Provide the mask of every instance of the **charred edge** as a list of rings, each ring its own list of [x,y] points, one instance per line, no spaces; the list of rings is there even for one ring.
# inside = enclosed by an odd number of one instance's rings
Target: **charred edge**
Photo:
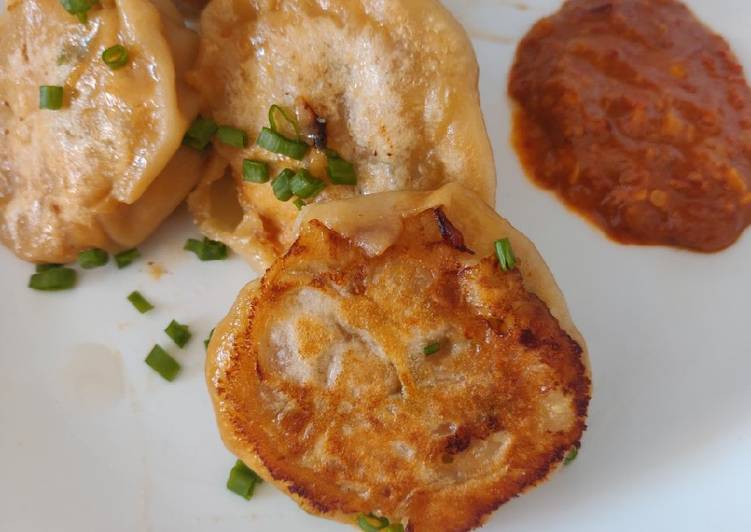
[[[609,2],[598,6],[593,7],[588,10],[591,14],[597,15],[601,15],[608,14],[613,11],[613,4]]]
[[[302,499],[311,506],[318,512],[322,514],[327,514],[333,511],[334,508],[313,497],[311,492],[303,486],[291,482],[287,487],[288,491],[292,494],[296,495]]]
[[[326,119],[318,116],[316,116],[313,122],[313,131],[310,136],[311,139],[315,148],[319,150],[325,150],[327,147],[327,123]]]
[[[461,427],[456,433],[448,437],[443,451],[449,455],[455,455],[460,453],[469,448],[472,438],[471,432],[463,427]]]
[[[441,235],[444,241],[457,250],[471,254],[475,253],[465,245],[463,234],[452,224],[443,211],[441,207],[433,209]]]
[[[529,348],[533,348],[538,346],[538,342],[537,338],[534,333],[531,329],[523,329],[520,335],[519,341],[524,346]]]

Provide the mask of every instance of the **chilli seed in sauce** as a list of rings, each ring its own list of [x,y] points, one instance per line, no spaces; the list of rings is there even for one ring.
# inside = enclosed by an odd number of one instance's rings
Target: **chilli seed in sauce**
[[[509,94],[518,103],[514,121],[514,143],[528,172],[539,185],[556,191],[563,200],[620,242],[669,245],[707,252],[718,251],[734,243],[751,220],[751,94],[741,67],[725,40],[705,27],[682,3],[672,0],[568,0],[558,13],[539,21],[520,43],[510,77]]]

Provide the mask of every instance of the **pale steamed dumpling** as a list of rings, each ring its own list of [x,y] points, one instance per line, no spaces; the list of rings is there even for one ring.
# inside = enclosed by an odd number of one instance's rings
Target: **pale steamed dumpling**
[[[114,250],[139,244],[173,210],[197,182],[203,155],[181,146],[182,136],[197,111],[197,96],[183,83],[183,75],[195,58],[198,36],[184,27],[183,20],[169,0],[103,0],[89,11],[85,25],[66,11],[58,0],[11,0],[0,20],[0,239],[20,257],[34,262],[67,262],[80,251],[94,246]],[[63,86],[65,102],[60,110],[40,109],[39,86]],[[124,45],[130,58],[125,67],[113,71],[101,58],[102,51],[116,44]]]
[[[264,268],[288,247],[293,238],[292,224],[298,211],[292,201],[280,202],[267,184],[242,182],[242,159],[266,161],[272,178],[285,168],[307,168],[330,185],[313,201],[318,202],[392,190],[433,190],[448,182],[459,182],[476,192],[485,203],[494,204],[495,176],[492,154],[479,105],[477,64],[470,41],[457,21],[436,0],[213,0],[203,12],[201,50],[197,68],[189,80],[202,93],[206,112],[217,122],[240,128],[249,134],[249,146],[242,150],[215,143],[215,155],[204,178],[189,203],[202,231],[232,246],[258,268]],[[268,125],[268,110],[273,103],[285,106],[298,117],[303,133],[316,117],[325,120],[326,145],[354,164],[357,175],[357,186],[333,185],[327,177],[325,154],[312,150],[302,162],[268,152],[254,145],[261,128]]]

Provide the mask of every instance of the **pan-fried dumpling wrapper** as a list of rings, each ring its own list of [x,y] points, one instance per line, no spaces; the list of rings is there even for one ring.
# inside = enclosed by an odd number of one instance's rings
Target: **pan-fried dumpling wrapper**
[[[404,218],[435,207],[441,207],[447,217],[463,236],[465,245],[475,253],[474,257],[478,260],[495,253],[494,241],[509,237],[515,256],[521,261],[520,270],[526,289],[537,296],[545,303],[562,327],[583,349],[583,359],[588,363],[585,340],[575,326],[570,314],[564,297],[544,259],[531,241],[491,208],[480,201],[476,194],[457,184],[448,184],[438,190],[431,192],[389,192],[370,197],[312,205],[302,211],[296,222],[296,233],[309,221],[318,220],[331,229],[355,242],[371,255],[378,255],[391,246],[401,232]]]
[[[198,110],[198,96],[184,83],[184,73],[191,67],[197,52],[197,35],[184,27],[183,20],[169,0],[104,0],[89,11],[86,25],[64,10],[58,0],[11,0],[0,20],[0,239],[22,259],[38,262],[68,262],[81,250],[97,247],[113,251],[137,245],[169,215],[195,185],[201,171],[203,155],[181,146],[182,136]],[[64,104],[61,110],[39,109],[39,87],[43,85],[64,86]],[[103,51],[117,43],[127,47],[130,62],[114,71],[100,58]]]
[[[272,178],[285,168],[308,167],[312,174],[330,184],[314,201],[320,202],[392,190],[433,190],[448,182],[459,182],[476,192],[485,203],[495,204],[495,172],[492,154],[480,108],[478,89],[478,68],[472,46],[462,27],[437,0],[257,0],[212,0],[201,17],[202,38],[198,65],[189,80],[201,93],[208,111],[216,122],[240,128],[248,132],[250,144],[244,151],[215,143],[215,159],[188,203],[203,232],[228,244],[259,270],[266,267],[293,242],[292,224],[298,212],[292,201],[279,202],[268,185],[242,182],[242,159],[268,161]],[[269,125],[268,110],[274,103],[295,111],[303,129],[316,117],[326,120],[327,146],[356,166],[357,186],[332,185],[327,176],[325,156],[313,150],[302,163],[268,152],[254,145],[261,128]]]
[[[469,190],[450,183],[435,192],[389,192],[306,207],[298,220],[299,239],[262,277],[246,286],[214,333],[207,352],[206,376],[221,436],[229,449],[265,480],[273,483],[311,513],[353,524],[359,514],[372,513],[404,525],[408,531],[469,530],[480,526],[494,509],[546,479],[578,445],[585,427],[591,384],[585,343],[572,321],[564,299],[548,267],[532,243]],[[517,258],[516,268],[501,272],[493,242],[508,237]]]

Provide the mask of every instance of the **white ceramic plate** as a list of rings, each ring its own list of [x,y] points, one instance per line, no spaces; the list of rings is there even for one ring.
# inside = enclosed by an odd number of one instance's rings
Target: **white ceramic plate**
[[[558,7],[556,0],[453,0],[448,3],[472,35],[480,61],[484,112],[497,157],[500,211],[537,243],[565,292],[573,314],[590,347],[595,387],[587,433],[578,460],[542,487],[500,509],[485,528],[490,531],[751,531],[751,324],[748,303],[751,299],[751,232],[725,253],[705,256],[667,249],[627,247],[614,244],[524,177],[509,144],[509,110],[504,86],[516,43],[536,19]],[[203,380],[203,338],[228,308],[236,292],[253,275],[237,256],[226,262],[203,263],[180,249],[186,237],[197,234],[184,210],[179,212],[141,248],[145,259],[120,272],[112,266],[84,273],[76,290],[57,294],[36,293],[25,287],[32,268],[0,248],[0,444],[0,531],[151,531],[346,531],[345,527],[307,515],[269,485],[262,485],[250,503],[223,488],[234,459],[220,443]],[[746,0],[696,0],[688,2],[705,21],[724,34],[751,72],[751,3]],[[156,341],[167,347],[185,367],[182,376],[170,385],[144,365],[143,358]],[[185,350],[176,350],[162,331],[172,317],[189,324],[195,336]],[[151,314],[138,315],[124,297],[135,288],[140,290],[158,306]],[[155,261],[168,271],[159,281],[150,274],[146,261]]]

